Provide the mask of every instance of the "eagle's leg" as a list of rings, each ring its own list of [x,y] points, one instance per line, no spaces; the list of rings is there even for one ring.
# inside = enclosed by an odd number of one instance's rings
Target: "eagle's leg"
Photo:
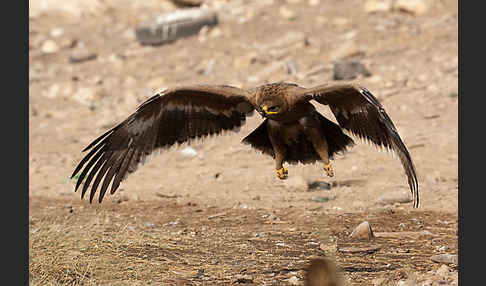
[[[284,168],[283,166],[283,162],[285,155],[285,148],[279,148],[278,146],[276,149],[274,145],[275,159],[276,167],[276,171],[278,178],[283,179],[287,179],[288,177],[288,169]]]
[[[323,168],[327,175],[327,176],[332,177],[334,176],[334,171],[331,163],[329,157],[328,144],[324,136],[320,127],[313,119],[306,118],[300,122],[304,127],[304,132],[310,139],[312,143],[315,150],[323,162]]]
[[[273,132],[272,133],[269,129],[269,138],[273,147],[274,152],[275,156],[275,162],[277,177],[283,180],[288,178],[288,169],[287,169],[283,167],[283,163],[286,153],[286,148],[283,142],[279,136]]]

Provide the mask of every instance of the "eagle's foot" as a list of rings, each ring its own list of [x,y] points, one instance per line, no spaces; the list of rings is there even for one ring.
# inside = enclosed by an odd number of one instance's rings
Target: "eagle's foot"
[[[324,165],[323,169],[324,169],[327,175],[327,176],[332,177],[334,176],[334,171],[332,166],[330,162],[326,165]]]
[[[287,179],[288,177],[288,169],[281,167],[283,168],[277,169],[276,170],[277,175],[280,179],[284,180],[282,179]]]

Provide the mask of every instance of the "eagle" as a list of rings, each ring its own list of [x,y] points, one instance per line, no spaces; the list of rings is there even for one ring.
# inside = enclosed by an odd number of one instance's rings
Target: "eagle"
[[[174,145],[221,134],[228,130],[237,131],[256,110],[262,117],[263,122],[241,141],[262,153],[274,158],[276,176],[284,181],[288,176],[288,170],[283,164],[309,164],[321,161],[324,173],[331,177],[335,174],[330,160],[334,159],[334,155],[343,153],[356,144],[349,135],[388,151],[398,156],[405,172],[413,199],[413,207],[417,209],[419,202],[418,182],[414,164],[408,151],[391,119],[375,96],[367,89],[353,83],[345,83],[332,85],[326,84],[305,88],[293,83],[277,82],[246,89],[225,85],[194,85],[169,88],[156,94],[145,101],[126,119],[91,142],[82,152],[89,151],[82,159],[73,172],[71,178],[77,177],[75,192],[84,181],[81,196],[82,200],[91,184],[90,199],[91,203],[98,188],[101,184],[98,200],[100,204],[111,182],[110,194],[114,194],[127,175],[136,171],[155,150],[167,149]],[[338,124],[330,120],[318,112],[311,101],[329,106]]]

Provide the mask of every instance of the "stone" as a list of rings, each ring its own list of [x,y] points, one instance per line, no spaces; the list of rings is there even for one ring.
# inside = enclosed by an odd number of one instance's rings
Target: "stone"
[[[335,80],[351,80],[356,78],[360,75],[367,76],[365,77],[371,76],[371,73],[367,70],[365,66],[359,62],[355,61],[339,61],[334,63],[333,74],[334,81]]]
[[[291,285],[299,285],[299,279],[295,276],[290,277],[288,280],[287,278],[287,282]]]
[[[436,271],[436,275],[437,274],[441,276],[445,276],[449,274],[450,272],[450,268],[446,265],[444,264],[439,267],[440,268]]]
[[[331,188],[331,184],[328,183],[323,181],[315,181],[308,184],[308,190],[309,192],[314,191],[326,190],[330,190]]]
[[[235,276],[236,280],[236,283],[243,283],[241,284],[249,283],[253,283],[253,277],[250,275],[245,275],[239,274]]]
[[[73,51],[73,52],[69,57],[69,62],[72,63],[79,63],[96,59],[97,58],[97,54],[84,49],[80,49],[80,50]]]
[[[59,47],[56,42],[55,42],[52,40],[45,40],[41,47],[41,51],[46,54],[50,54],[55,53],[59,51]]]
[[[64,33],[64,29],[60,27],[56,28],[54,28],[49,31],[49,35],[54,38],[56,38],[61,37]]]
[[[179,38],[190,36],[199,33],[202,28],[206,26],[215,26],[218,22],[217,14],[213,11],[207,9],[195,8],[190,8],[186,9],[182,9],[162,14],[150,21],[142,23],[135,28],[135,35],[137,40],[143,45],[158,45],[172,42]]]
[[[296,15],[296,13],[292,10],[284,6],[281,6],[279,10],[280,15],[284,18],[288,20],[295,19]]]
[[[374,236],[374,235],[371,227],[369,223],[370,222],[365,221],[363,222],[357,226],[349,236],[350,238],[359,239],[369,240],[375,237]]]
[[[93,107],[95,95],[95,91],[92,88],[88,87],[81,87],[73,94],[73,98],[80,103],[87,106],[92,107]]]
[[[374,246],[362,247],[344,247],[336,249],[340,252],[345,253],[360,253],[371,254],[381,249],[383,247],[380,245],[372,245]]]
[[[311,199],[311,201],[316,202],[328,202],[332,200],[336,199],[336,196],[313,196]],[[334,208],[336,208],[335,206]]]
[[[397,203],[407,203],[412,201],[413,200],[411,194],[407,191],[392,191],[394,192],[389,192],[384,194],[378,198],[378,203],[382,205],[389,205]]]
[[[296,75],[298,71],[298,67],[297,63],[294,59],[290,59],[284,63],[284,65],[288,74],[292,75]]]
[[[366,0],[364,4],[364,11],[368,13],[382,12],[389,11],[391,10],[392,6],[392,5],[391,1],[387,0]]]
[[[310,6],[318,6],[320,4],[320,0],[309,0],[308,3]]]
[[[405,12],[416,15],[421,15],[426,13],[428,9],[428,6],[425,0],[396,0],[393,6],[393,9],[396,10]]]
[[[457,255],[447,254],[438,254],[440,255],[435,255],[431,256],[431,260],[438,263],[451,264],[458,264],[458,257]]]
[[[189,158],[196,157],[198,153],[197,152],[194,148],[187,146],[189,147],[185,147],[182,151],[181,149],[181,154],[185,157],[191,157]]]

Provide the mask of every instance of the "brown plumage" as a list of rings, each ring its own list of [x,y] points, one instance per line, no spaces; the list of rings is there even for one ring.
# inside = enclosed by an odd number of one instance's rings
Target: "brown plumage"
[[[243,125],[247,116],[255,110],[266,118],[254,131],[241,141],[266,154],[275,158],[277,176],[281,179],[286,179],[288,175],[287,169],[283,168],[283,163],[312,163],[319,161],[324,162],[324,171],[330,176],[335,175],[329,160],[335,155],[354,145],[354,141],[343,133],[343,129],[358,137],[379,147],[383,147],[396,153],[400,159],[408,179],[409,186],[414,198],[414,207],[418,207],[419,202],[417,177],[412,160],[393,123],[379,102],[368,90],[352,84],[322,85],[307,89],[294,84],[280,82],[269,84],[246,90],[228,86],[198,85],[168,89],[150,98],[139,106],[135,112],[122,122],[96,139],[82,151],[91,150],[81,161],[74,171],[72,177],[81,172],[78,178],[75,191],[85,179],[81,197],[83,198],[91,183],[90,202],[92,202],[97,189],[101,185],[99,200],[100,204],[111,182],[111,195],[115,192],[124,178],[131,173],[156,149],[166,149],[174,145],[236,129]],[[334,123],[320,114],[310,102],[312,100],[329,106],[339,125]]]

